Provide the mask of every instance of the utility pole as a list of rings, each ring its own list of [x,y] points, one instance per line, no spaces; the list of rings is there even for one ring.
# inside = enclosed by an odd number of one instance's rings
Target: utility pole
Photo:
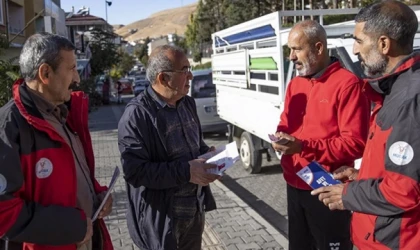
[[[105,5],[106,19],[107,24],[108,22],[108,15],[107,10],[108,6],[111,6],[112,5],[112,1],[109,1],[105,0]]]

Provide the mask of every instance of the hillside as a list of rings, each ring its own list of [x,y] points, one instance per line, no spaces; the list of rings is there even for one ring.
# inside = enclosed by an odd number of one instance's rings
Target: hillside
[[[183,35],[189,22],[190,15],[196,10],[197,4],[191,4],[178,8],[170,9],[158,12],[151,15],[148,18],[131,23],[120,28],[116,29],[115,33],[121,36],[128,41],[136,41],[148,37],[152,38],[157,37],[171,33],[176,33],[179,35]],[[131,30],[133,34],[130,33]]]

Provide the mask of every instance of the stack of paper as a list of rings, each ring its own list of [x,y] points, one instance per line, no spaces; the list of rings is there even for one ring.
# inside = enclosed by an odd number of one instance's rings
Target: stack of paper
[[[233,142],[226,145],[216,148],[216,150],[205,154],[198,157],[198,158],[207,159],[206,163],[209,163],[217,165],[217,168],[211,169],[208,170],[209,173],[217,174],[219,175],[223,175],[223,172],[234,165],[234,163],[238,161],[239,160],[239,156],[237,147],[235,142]]]

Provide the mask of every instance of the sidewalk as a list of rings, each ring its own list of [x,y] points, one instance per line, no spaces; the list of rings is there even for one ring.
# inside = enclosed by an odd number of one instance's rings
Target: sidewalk
[[[278,250],[287,248],[287,239],[283,236],[249,206],[220,182],[218,181],[210,185],[217,203],[218,209],[206,214],[206,221],[205,232],[203,236],[203,249],[207,250],[226,249],[274,249]],[[108,184],[115,166],[121,167],[120,158],[117,142],[117,123],[123,111],[123,106],[104,106],[91,113],[89,118],[96,163],[96,175],[100,183],[104,185]],[[127,229],[125,215],[127,202],[124,179],[120,177],[114,188],[113,193],[114,202],[112,214],[105,219],[112,238],[115,249],[138,249],[132,242]]]

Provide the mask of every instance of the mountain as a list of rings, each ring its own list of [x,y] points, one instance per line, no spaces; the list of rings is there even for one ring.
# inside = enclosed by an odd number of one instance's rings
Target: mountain
[[[143,39],[147,37],[154,38],[158,37],[172,33],[175,33],[179,35],[183,35],[189,23],[190,15],[195,11],[197,7],[197,3],[173,9],[169,9],[155,13],[145,19],[143,19],[121,27],[114,25],[115,33],[121,36],[127,41],[135,41]]]

